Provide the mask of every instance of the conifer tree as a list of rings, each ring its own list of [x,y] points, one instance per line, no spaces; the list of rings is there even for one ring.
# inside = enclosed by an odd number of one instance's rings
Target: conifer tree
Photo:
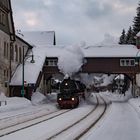
[[[126,35],[126,44],[133,44],[133,40],[134,34],[132,30],[131,26],[130,26]]]
[[[136,11],[136,16],[134,17],[133,24],[133,37],[132,44],[134,44],[135,46],[136,42],[136,41],[135,37],[136,35],[140,30],[140,3],[139,3],[137,8]]]
[[[126,44],[126,36],[124,28],[123,30],[119,40],[119,44]]]
[[[134,18],[133,24],[134,22],[133,26],[133,30],[135,35],[140,31],[140,4],[139,2],[136,13],[137,14]]]

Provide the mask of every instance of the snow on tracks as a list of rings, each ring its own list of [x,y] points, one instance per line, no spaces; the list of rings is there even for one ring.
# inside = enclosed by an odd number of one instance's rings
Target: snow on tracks
[[[96,97],[96,106],[93,107],[95,108],[91,108],[93,109],[88,112],[88,113],[83,116],[78,120],[74,122],[73,122],[69,125],[64,128],[65,127],[58,129],[61,130],[51,136],[45,135],[44,136],[40,138],[40,140],[51,139],[63,139],[61,138],[66,139],[75,139],[75,140],[79,139],[91,129],[101,118],[104,114],[107,108],[107,105],[104,99],[99,95],[95,95]]]
[[[41,112],[45,109],[42,109],[42,111],[38,113],[37,112],[33,113],[34,112],[27,113],[23,113],[25,114],[15,116],[15,118],[13,117],[5,118],[8,119],[9,119],[11,123],[6,123],[6,125],[1,126],[0,131],[0,137],[2,137],[18,131],[32,126],[48,120],[56,117],[69,111],[71,110],[60,110],[54,111],[50,113],[46,112]],[[1,121],[5,122],[4,119],[1,119]]]
[[[3,139],[11,140],[11,138],[13,139],[17,139],[21,137],[21,135],[24,136],[24,139],[36,140],[57,139],[78,139],[82,137],[88,130],[96,124],[101,117],[100,117],[103,113],[105,108],[105,104],[103,100],[99,95],[96,95],[95,94],[95,103],[91,104],[87,104],[80,106],[77,108],[57,116],[57,117],[47,120],[27,128],[28,129],[20,129],[23,131],[17,131],[16,133],[12,133],[9,135],[4,136]],[[25,123],[21,125],[23,126],[27,123]],[[32,132],[33,135],[32,136],[30,132]],[[96,97],[97,96],[98,100],[97,101]],[[63,111],[65,110],[60,110]]]

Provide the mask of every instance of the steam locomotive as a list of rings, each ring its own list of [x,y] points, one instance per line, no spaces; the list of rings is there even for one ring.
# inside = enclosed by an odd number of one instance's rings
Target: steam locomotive
[[[57,96],[57,101],[60,108],[76,108],[79,104],[80,99],[82,96],[85,100],[84,89],[85,91],[85,85],[83,84],[79,81],[71,80],[69,77],[68,79],[64,79],[60,84],[60,92]]]

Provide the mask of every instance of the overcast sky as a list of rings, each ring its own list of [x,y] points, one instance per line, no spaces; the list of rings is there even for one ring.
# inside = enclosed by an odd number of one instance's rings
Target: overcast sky
[[[134,16],[136,16],[136,9],[138,5],[139,0],[11,0],[12,4],[14,19],[16,29],[21,29],[22,31],[35,30],[43,31],[54,30],[56,33],[56,38],[57,44],[75,44],[84,41],[88,44],[96,44],[103,41],[106,34],[110,34],[112,36],[119,37],[124,27],[127,30],[132,23]]]

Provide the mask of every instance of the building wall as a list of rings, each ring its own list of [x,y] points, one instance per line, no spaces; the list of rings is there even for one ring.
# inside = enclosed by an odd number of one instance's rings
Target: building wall
[[[5,81],[8,81],[9,79],[10,71],[9,67],[10,51],[10,46],[11,42],[10,39],[10,35],[14,33],[13,26],[14,28],[12,18],[12,12],[10,2],[10,0],[0,0],[0,91],[4,92],[6,91],[7,93],[7,88],[5,86]]]
[[[6,88],[5,87],[5,81],[8,81],[9,79],[9,73],[10,75],[9,66],[10,50],[10,39],[9,35],[8,35],[4,32],[0,30],[0,90],[4,92],[5,92]]]
[[[82,67],[80,72],[83,73],[118,73],[133,74],[140,73],[139,65],[137,64],[136,63],[136,58],[134,57],[102,57],[88,57],[90,58],[85,58],[86,62]],[[51,57],[53,58],[46,58],[46,62],[43,68],[43,72],[48,74],[52,74],[59,73],[60,71],[57,66],[57,61],[55,65],[52,62],[58,59],[55,57]],[[51,63],[47,63],[50,62],[47,60],[51,60]],[[122,63],[123,61],[124,63],[124,64]]]
[[[16,38],[16,40],[13,44],[10,40],[10,39],[9,35],[4,32],[0,30],[0,91],[4,92],[7,96],[9,94],[8,85],[9,82],[11,77],[15,71],[17,67],[21,62],[22,64],[23,58],[23,46],[24,48],[24,55],[25,55],[28,49],[28,45],[21,41],[20,39]]]
[[[124,73],[128,74],[132,73],[133,74],[140,73],[140,70],[138,65],[135,65],[135,57],[125,57],[127,58],[121,57],[113,57],[111,58],[85,58],[87,62],[82,66],[82,71],[80,72],[93,73]],[[130,66],[130,65],[121,66],[121,65],[120,61],[122,60],[134,60],[134,65]]]

